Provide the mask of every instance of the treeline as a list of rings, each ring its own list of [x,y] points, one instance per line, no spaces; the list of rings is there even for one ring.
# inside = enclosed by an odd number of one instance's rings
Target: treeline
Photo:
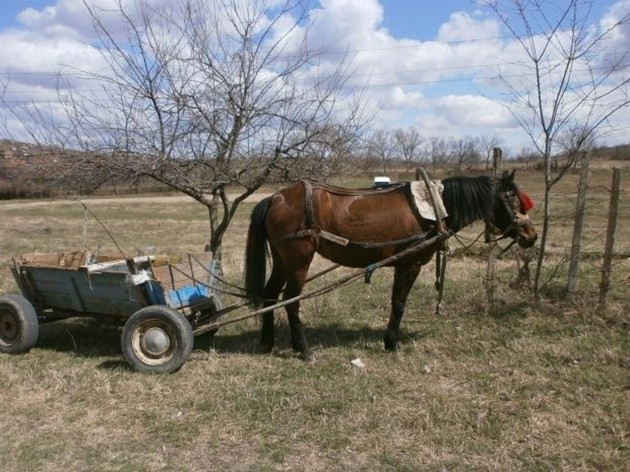
[[[333,177],[370,177],[380,174],[391,175],[395,180],[400,176],[410,176],[416,168],[423,167],[433,172],[441,171],[457,173],[473,170],[482,171],[491,168],[492,151],[493,147],[503,147],[504,159],[524,167],[536,170],[542,167],[542,159],[539,153],[524,148],[516,152],[502,146],[501,140],[494,136],[472,137],[452,137],[424,136],[414,127],[390,130],[376,129],[359,142],[350,143],[344,142],[318,151],[313,149],[299,157],[301,165],[287,164],[285,172],[280,162],[277,172],[269,178],[268,183],[273,184],[281,183],[305,176],[323,180]],[[69,194],[88,195],[104,195],[169,192],[171,188],[149,177],[136,175],[127,177],[107,172],[107,158],[90,156],[84,153],[9,141],[0,141],[0,199],[37,198],[50,198]],[[615,161],[630,160],[630,144],[610,147],[602,146],[591,149],[592,160]],[[561,152],[553,158],[560,165],[565,158]],[[296,156],[287,156],[286,160],[294,160]]]
[[[450,170],[456,173],[473,169],[489,169],[492,164],[493,147],[502,147],[504,159],[535,169],[542,167],[542,155],[529,147],[516,150],[505,147],[505,143],[496,135],[454,137],[424,136],[414,127],[391,130],[378,129],[372,132],[364,142],[364,146],[357,155],[357,167],[364,170],[380,170],[385,173],[393,169],[411,170],[421,166],[433,170]],[[594,146],[591,150],[593,160],[606,160],[617,161],[630,160],[630,144],[609,147],[605,146]],[[564,152],[558,152],[552,159],[560,166],[567,158]]]

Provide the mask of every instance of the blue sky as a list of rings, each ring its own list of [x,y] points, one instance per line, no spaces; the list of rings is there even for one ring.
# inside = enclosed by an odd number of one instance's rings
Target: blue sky
[[[513,150],[531,146],[530,139],[516,123],[492,79],[497,76],[500,65],[523,62],[522,55],[508,33],[491,12],[468,0],[320,0],[321,15],[315,29],[318,45],[330,41],[337,49],[352,51],[356,64],[355,87],[367,85],[366,98],[376,113],[375,125],[384,128],[415,126],[426,136],[498,135]],[[4,127],[0,129],[0,139],[17,133],[8,107],[28,99],[54,100],[55,85],[51,73],[63,66],[86,70],[102,67],[96,52],[90,45],[89,29],[82,10],[82,0],[1,0],[0,5],[0,84],[5,90],[5,107],[0,109],[0,119],[4,120]],[[592,3],[591,19],[593,28],[600,28],[603,17],[630,14],[630,0],[597,0]],[[618,114],[610,129],[620,131],[606,135],[602,143],[627,142],[630,115],[627,111]],[[630,43],[630,32],[627,27],[610,50],[618,50],[624,43]],[[114,0],[88,0],[99,5],[112,5]],[[181,0],[149,0],[153,2],[176,2]],[[511,72],[516,78],[524,72]]]
[[[434,39],[440,26],[447,22],[452,13],[458,11],[473,11],[477,8],[469,0],[440,0],[427,2],[418,0],[381,0],[384,10],[384,20],[382,25],[400,38],[411,38],[425,41]]]
[[[18,27],[19,25],[16,19],[18,13],[27,8],[31,8],[40,9],[54,2],[47,0],[3,0],[0,4],[0,28],[13,27]]]
[[[380,0],[385,12],[383,26],[387,28],[398,37],[412,38],[422,40],[429,40],[434,39],[440,26],[448,21],[450,16],[453,12],[462,11],[472,13],[479,10],[473,1],[469,0]],[[592,5],[594,18],[599,18],[615,2],[611,0],[595,0]]]
[[[401,37],[424,39],[431,39],[435,34],[437,26],[447,21],[449,16],[453,11],[464,10],[472,11],[475,7],[469,0],[447,0],[431,1],[429,5],[426,1],[418,0],[381,0],[385,13],[384,26]],[[55,5],[53,0],[1,0],[0,5],[0,28],[17,26],[15,19],[18,13],[27,8],[41,9],[47,6]],[[600,1],[601,4],[612,3],[607,1]]]

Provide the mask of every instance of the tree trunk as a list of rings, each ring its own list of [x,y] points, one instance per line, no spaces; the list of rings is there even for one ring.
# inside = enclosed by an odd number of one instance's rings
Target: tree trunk
[[[213,192],[213,196],[211,204],[208,208],[210,228],[208,242],[205,247],[205,251],[213,254],[212,258],[221,262],[222,256],[222,244],[223,232],[218,229],[220,225],[219,214],[218,208],[221,203],[221,200],[218,192]]]
[[[544,157],[544,171],[545,189],[543,203],[543,221],[536,270],[534,282],[534,296],[536,300],[540,300],[542,269],[544,264],[545,258],[546,243],[548,238],[550,214],[550,195],[552,186],[551,171],[551,142],[547,136]]]

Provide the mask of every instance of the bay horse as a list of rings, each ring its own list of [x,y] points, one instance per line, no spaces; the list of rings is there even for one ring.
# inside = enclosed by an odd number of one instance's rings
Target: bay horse
[[[349,190],[302,180],[262,200],[252,210],[248,232],[245,262],[245,285],[250,303],[257,307],[274,305],[285,286],[283,298],[288,300],[301,294],[315,252],[332,262],[348,267],[363,268],[392,256],[409,247],[424,236],[437,233],[436,223],[421,216],[412,200],[409,183],[395,184],[388,187],[365,190]],[[533,206],[531,199],[516,186],[513,171],[497,179],[487,176],[468,177],[464,175],[443,179],[443,205],[448,215],[443,221],[452,234],[476,221],[485,220],[502,237],[511,238],[524,248],[533,246],[538,236],[526,212]],[[394,267],[394,279],[391,300],[391,311],[384,338],[385,350],[397,351],[400,324],[409,292],[422,266],[428,263],[439,248],[439,241],[408,257],[404,257],[389,264]],[[299,317],[299,300],[286,306],[293,349],[306,359],[313,357]],[[273,311],[262,314],[261,347],[266,352],[271,352],[274,346],[274,315]],[[272,266],[269,279],[266,283],[267,250],[271,252]]]

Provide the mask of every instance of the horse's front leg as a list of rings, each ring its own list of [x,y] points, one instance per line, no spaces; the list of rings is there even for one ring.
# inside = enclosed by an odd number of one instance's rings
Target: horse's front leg
[[[384,339],[385,349],[392,352],[398,350],[399,330],[401,321],[405,308],[408,295],[420,271],[421,264],[418,263],[401,265],[395,267],[394,281],[391,300],[391,312]]]

